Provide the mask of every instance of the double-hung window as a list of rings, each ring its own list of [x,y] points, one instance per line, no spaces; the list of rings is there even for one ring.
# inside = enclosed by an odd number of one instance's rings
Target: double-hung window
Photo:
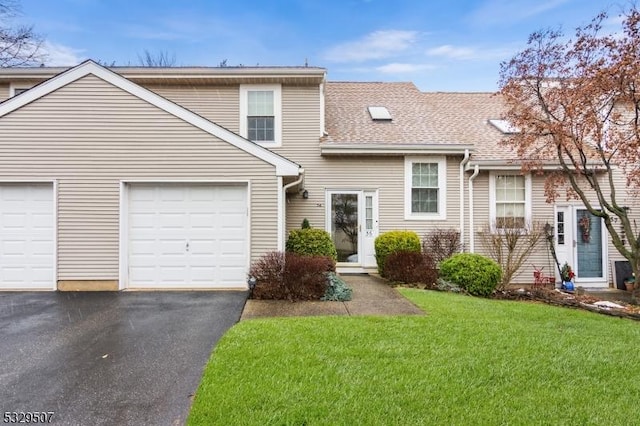
[[[530,225],[531,199],[531,184],[529,175],[503,174],[496,173],[491,175],[490,186],[490,210],[492,222],[492,226],[498,229],[526,228]]]
[[[281,119],[280,115],[281,107],[281,89],[279,85],[241,85],[240,90],[240,121],[240,127],[241,135],[252,141],[269,146],[280,146],[280,127]]]
[[[446,210],[445,206],[446,194],[446,159],[443,157],[407,157],[405,160],[405,219],[430,220],[442,220],[446,219]]]

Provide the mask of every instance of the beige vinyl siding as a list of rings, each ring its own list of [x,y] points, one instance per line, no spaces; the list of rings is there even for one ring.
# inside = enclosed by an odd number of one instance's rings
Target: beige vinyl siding
[[[10,90],[9,84],[4,84],[0,83],[0,102],[2,102],[9,98]]]
[[[0,123],[0,180],[58,180],[58,280],[114,280],[118,278],[119,200],[120,180],[179,181],[199,180],[218,181],[250,181],[251,215],[251,259],[277,247],[277,183],[274,167],[93,76],[87,76],[1,118]]]
[[[239,86],[199,86],[177,85],[145,85],[143,86],[166,98],[236,133],[239,133]]]

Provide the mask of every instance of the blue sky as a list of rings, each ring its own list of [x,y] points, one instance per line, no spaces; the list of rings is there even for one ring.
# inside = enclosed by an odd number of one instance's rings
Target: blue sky
[[[47,65],[72,65],[89,58],[119,65],[137,65],[145,49],[153,53],[164,51],[175,57],[177,65],[216,66],[225,59],[228,65],[304,65],[327,67],[329,79],[335,81],[413,81],[422,91],[494,91],[497,87],[499,64],[524,47],[529,33],[542,28],[561,28],[570,34],[576,26],[588,23],[600,10],[608,10],[612,17],[609,23],[613,26],[626,1],[586,0],[287,0],[279,1],[227,0],[169,0],[20,0],[23,14],[19,20],[33,25],[46,39],[49,58]]]

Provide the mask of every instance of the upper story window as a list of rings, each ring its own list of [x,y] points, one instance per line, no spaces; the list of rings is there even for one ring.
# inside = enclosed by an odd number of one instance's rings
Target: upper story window
[[[492,227],[496,229],[512,229],[527,228],[531,222],[531,180],[530,175],[504,174],[492,173],[490,176],[490,215]]]
[[[266,146],[281,146],[281,85],[240,85],[240,132],[243,137]]]
[[[446,159],[443,157],[407,157],[405,160],[405,219],[412,220],[442,220],[446,219]]]

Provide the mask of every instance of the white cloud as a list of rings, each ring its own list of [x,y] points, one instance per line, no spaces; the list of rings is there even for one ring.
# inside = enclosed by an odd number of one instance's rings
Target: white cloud
[[[346,42],[329,48],[323,55],[326,60],[337,62],[363,62],[369,60],[388,58],[396,55],[410,48],[417,40],[419,34],[415,31],[389,30],[381,30],[370,33],[358,40]]]
[[[571,0],[488,0],[472,13],[471,20],[475,23],[484,26],[498,24],[511,24],[540,14],[557,8]]]
[[[455,46],[447,44],[435,47],[429,49],[425,52],[427,56],[456,60],[478,60],[487,61],[504,60],[513,55],[517,50],[517,46],[506,45],[502,47],[493,48],[473,47]]]
[[[42,46],[43,53],[46,55],[45,60],[45,65],[50,66],[73,66],[79,64],[83,59],[82,53],[85,50],[74,48],[60,44],[54,43],[49,41],[45,41]]]
[[[476,53],[473,49],[465,47],[455,47],[451,45],[441,45],[441,46],[429,49],[426,53],[430,56],[438,56],[450,58],[455,59],[471,59],[476,57]]]
[[[422,64],[400,63],[390,63],[382,66],[376,67],[376,71],[387,74],[401,74],[412,73],[432,69],[437,68],[433,65],[429,64]]]

